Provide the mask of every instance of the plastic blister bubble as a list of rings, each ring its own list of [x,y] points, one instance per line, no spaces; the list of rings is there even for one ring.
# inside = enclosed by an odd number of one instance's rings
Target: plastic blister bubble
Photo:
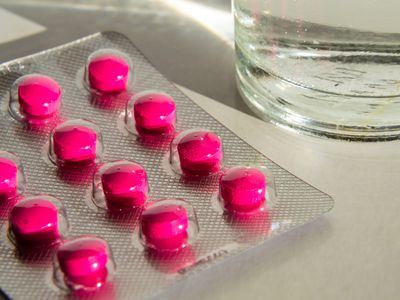
[[[103,154],[103,143],[102,134],[99,127],[92,122],[80,119],[69,120],[56,126],[52,131],[50,135],[49,157],[52,162],[58,165],[64,166],[76,166],[89,165],[100,160]]]
[[[88,89],[93,92],[101,94],[111,94],[124,92],[128,89],[132,79],[132,63],[128,56],[124,53],[115,49],[101,49],[92,53],[88,58],[85,68],[85,82]]]
[[[166,251],[178,251],[193,244],[199,232],[199,228],[195,212],[191,204],[181,199],[163,199],[150,202],[145,208],[142,213],[140,221],[140,230],[139,237],[144,247],[150,249],[161,252]]]
[[[180,174],[188,176],[203,176],[215,174],[221,170],[223,157],[222,141],[218,135],[211,131],[203,129],[192,129],[181,132],[177,135],[172,142],[170,148],[170,162],[173,170]]]
[[[272,206],[276,196],[274,178],[267,168],[263,167],[245,166],[237,166],[235,167],[227,168],[222,173],[219,180],[219,193],[218,198],[222,207],[227,213],[242,214],[253,214],[268,208]]]
[[[13,206],[10,212],[8,228],[8,236],[13,244],[22,252],[33,251],[40,249],[52,247],[60,242],[68,233],[69,225],[64,207],[59,199],[49,195],[36,195],[23,198]]]
[[[3,202],[8,201],[24,193],[26,185],[26,179],[24,169],[21,161],[18,156],[12,153],[4,151],[0,151],[0,203]]]
[[[53,278],[56,284],[60,289],[83,293],[88,292],[92,292],[97,290],[112,280],[115,274],[116,267],[111,249],[106,241],[96,236],[85,235],[66,240],[58,248],[53,260]]]
[[[37,126],[56,121],[58,119],[61,106],[62,93],[59,84],[51,77],[40,74],[30,74],[19,77],[12,85],[10,91],[9,111],[13,118],[20,122],[24,122],[30,125]]]
[[[94,203],[99,207],[103,208],[115,213],[120,212],[126,212],[139,207],[143,206],[148,199],[149,193],[148,177],[145,169],[137,163],[123,160],[119,161],[113,161],[102,164],[94,176],[93,181],[92,195]]]
[[[172,97],[162,92],[152,91],[144,91],[134,95],[127,105],[125,117],[125,122],[127,130],[130,132],[140,136],[167,136],[174,133],[176,120],[176,106]]]

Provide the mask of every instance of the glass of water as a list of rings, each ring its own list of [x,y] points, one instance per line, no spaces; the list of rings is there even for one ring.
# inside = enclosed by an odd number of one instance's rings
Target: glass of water
[[[235,36],[237,59],[237,74],[239,90],[250,108],[261,117],[278,125],[298,131],[336,138],[360,140],[380,140],[397,139],[400,135],[400,0],[233,0],[235,19]]]

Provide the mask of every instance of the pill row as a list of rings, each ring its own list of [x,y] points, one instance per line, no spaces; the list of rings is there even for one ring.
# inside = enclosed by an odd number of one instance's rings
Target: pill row
[[[62,90],[57,82],[50,77],[39,74],[30,74],[21,77],[15,81],[10,90],[9,112],[16,120],[27,123],[31,125],[38,126],[57,120],[60,111],[62,99]],[[92,92],[96,94],[113,94],[122,92],[127,90],[132,77],[132,65],[129,58],[123,53],[119,51],[111,49],[104,49],[97,51],[90,55],[85,67],[84,85]]]
[[[95,124],[86,120],[77,119],[65,121],[54,128],[50,134],[49,153],[50,160],[59,166],[67,166],[88,165],[92,163],[100,161],[103,153],[103,143],[101,129]],[[170,159],[171,167],[177,174],[198,176],[215,174],[221,170],[223,155],[221,139],[215,133],[205,130],[187,130],[178,134],[172,141],[170,147]]]
[[[101,164],[93,178],[93,199],[98,206],[106,208],[114,212],[127,210],[144,205],[149,196],[149,189],[147,173],[142,166],[134,162],[121,160]],[[247,213],[256,211],[264,206],[266,197],[266,175],[259,169],[252,167],[235,167],[224,170],[220,177],[220,193],[219,198],[224,209],[229,212],[240,213]],[[0,151],[0,199],[3,201],[14,198],[18,194],[22,194],[25,187],[25,178],[22,165],[18,157],[11,153]],[[56,157],[58,162],[61,152],[62,163],[80,163],[96,156],[92,152],[88,153],[87,150],[93,151],[87,143],[80,143],[76,149],[73,142],[78,136],[68,138],[67,143],[62,143],[55,137],[53,138],[55,146],[49,148],[59,149],[51,151]],[[86,131],[73,130],[73,133],[80,134]],[[208,170],[204,162],[201,171]],[[201,143],[195,150],[201,151]],[[89,145],[97,145],[92,140]],[[216,164],[212,164],[213,169]]]

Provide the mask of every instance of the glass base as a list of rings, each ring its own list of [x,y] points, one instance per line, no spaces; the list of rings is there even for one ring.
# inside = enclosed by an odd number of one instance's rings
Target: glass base
[[[345,106],[337,108],[330,102],[325,100],[329,97],[342,97],[338,95],[323,94],[291,83],[267,73],[259,68],[250,67],[239,59],[236,68],[238,89],[248,107],[262,119],[294,132],[322,137],[355,141],[387,141],[400,139],[400,116],[397,124],[385,122],[385,118],[374,118],[374,115],[363,113]]]

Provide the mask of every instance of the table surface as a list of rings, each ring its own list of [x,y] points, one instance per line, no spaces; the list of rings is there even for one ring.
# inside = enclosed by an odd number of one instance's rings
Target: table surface
[[[400,228],[400,187],[399,183],[400,161],[400,143],[396,141],[383,143],[355,143],[322,139],[290,133],[255,118],[243,103],[236,91],[234,69],[234,53],[231,40],[230,5],[229,0],[211,1],[168,0],[152,1],[117,1],[118,8],[110,6],[111,1],[93,1],[102,4],[102,9],[88,1],[73,8],[61,1],[56,5],[42,0],[39,5],[26,3],[2,3],[4,8],[47,27],[45,32],[0,46],[0,61],[2,62],[55,46],[98,31],[115,30],[125,34],[132,39],[156,67],[171,80],[184,87],[187,94],[224,124],[274,161],[309,183],[334,197],[336,206],[329,214],[286,235],[276,238],[262,246],[235,259],[206,271],[192,279],[186,280],[167,292],[162,299],[266,299],[398,299],[400,291],[398,282],[400,274],[400,240],[397,233]],[[182,6],[174,7],[179,2]]]

